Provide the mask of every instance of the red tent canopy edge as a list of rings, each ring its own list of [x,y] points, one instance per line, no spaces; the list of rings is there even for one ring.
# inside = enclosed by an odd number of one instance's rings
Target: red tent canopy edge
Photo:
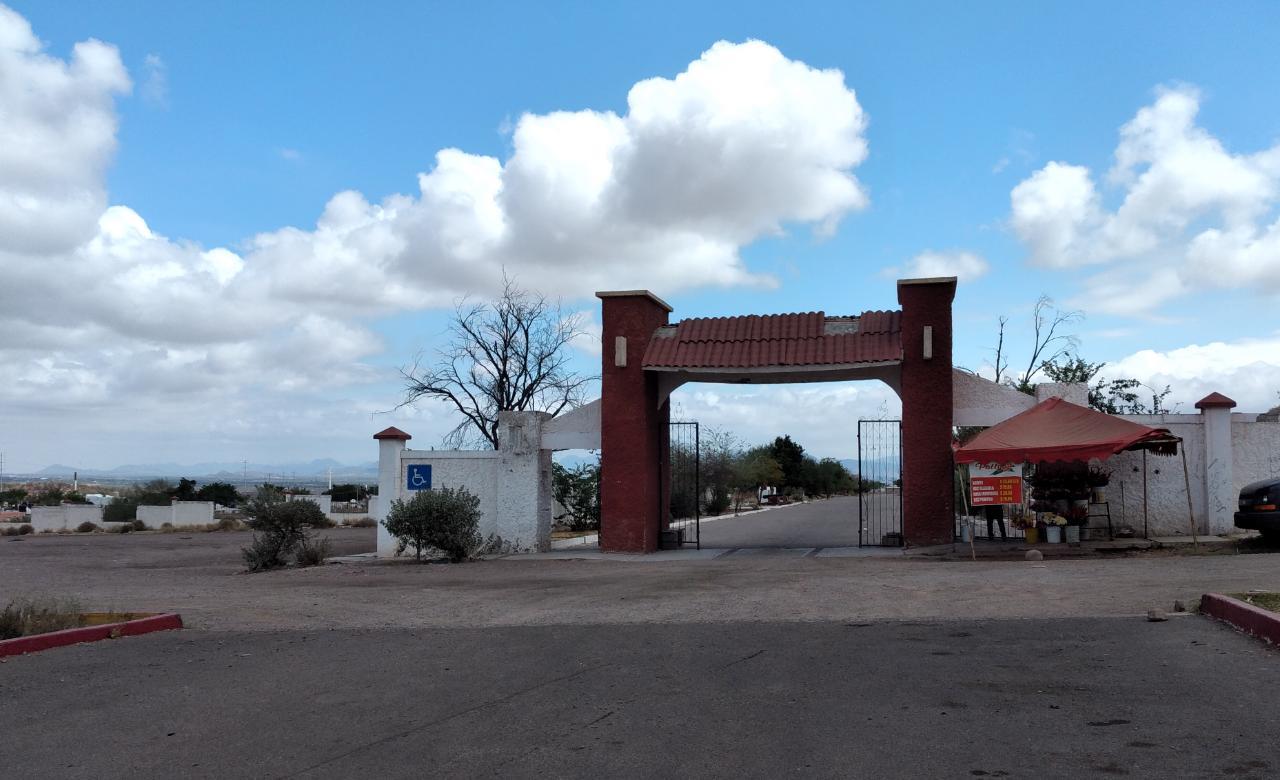
[[[966,444],[956,449],[955,456],[958,463],[1002,463],[1104,460],[1122,451],[1133,449],[1152,449],[1163,454],[1173,454],[1180,439],[1166,429],[1150,427],[1068,402],[1058,397],[1052,397],[1021,413],[983,431]]]

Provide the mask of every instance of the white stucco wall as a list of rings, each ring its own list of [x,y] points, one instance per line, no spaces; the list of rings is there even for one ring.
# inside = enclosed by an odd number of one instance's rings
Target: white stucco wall
[[[102,508],[94,505],[83,505],[66,504],[52,507],[40,506],[31,507],[29,523],[36,532],[66,529],[73,530],[83,522],[91,522],[97,524],[102,523]]]
[[[381,523],[394,500],[407,500],[414,494],[407,487],[409,465],[430,464],[432,468],[432,488],[464,487],[480,499],[480,534],[486,538],[495,534],[513,551],[549,550],[552,505],[551,492],[551,451],[543,448],[543,426],[549,415],[535,412],[505,413],[500,414],[499,449],[482,451],[442,451],[405,449],[402,440],[380,440],[379,501],[370,507],[370,514],[379,521],[377,550],[380,557],[392,557],[397,543]]]
[[[136,519],[143,522],[149,529],[157,529],[164,523],[172,521],[172,507],[165,506],[139,505],[137,508],[135,516]]]
[[[1188,519],[1187,493],[1181,454],[1172,457],[1147,454],[1148,519],[1150,536],[1188,535],[1191,531]],[[1204,435],[1200,415],[1127,415],[1123,418],[1154,427],[1166,428],[1182,439],[1187,456],[1187,466],[1198,533],[1209,533],[1209,527],[1205,501],[1204,478]],[[1141,452],[1123,452],[1111,458],[1101,465],[1112,472],[1112,478],[1107,490],[1114,525],[1126,524],[1134,528],[1140,537],[1143,533],[1143,456]],[[1224,533],[1231,530],[1229,526],[1216,528],[1213,533]]]
[[[175,527],[189,527],[206,525],[214,523],[215,502],[199,501],[173,501],[170,506],[139,506],[135,517],[152,529],[159,529],[165,522]]]
[[[1280,476],[1280,421],[1255,421],[1256,415],[1232,414],[1233,483],[1237,494],[1244,485],[1264,479]]]

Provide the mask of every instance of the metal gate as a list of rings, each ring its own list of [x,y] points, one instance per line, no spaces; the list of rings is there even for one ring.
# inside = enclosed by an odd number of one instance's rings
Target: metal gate
[[[700,549],[700,516],[702,497],[700,474],[700,431],[698,422],[669,422],[669,456],[667,464],[659,463],[660,475],[669,488],[669,492],[660,490],[660,495],[666,492],[670,521],[668,528],[662,534],[663,548],[692,545]]]
[[[858,454],[859,546],[903,546],[901,485],[902,441],[900,420],[858,420]]]

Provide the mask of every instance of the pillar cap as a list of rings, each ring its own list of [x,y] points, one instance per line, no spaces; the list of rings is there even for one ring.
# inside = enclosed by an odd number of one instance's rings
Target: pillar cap
[[[959,277],[951,276],[945,277],[913,278],[897,280],[897,286],[925,285],[936,284],[956,284]]]
[[[385,429],[372,436],[377,440],[409,440],[413,437],[411,435],[393,426]]]
[[[1238,405],[1235,401],[1218,392],[1213,392],[1195,403],[1195,408],[1202,410],[1216,408],[1233,408]]]
[[[598,291],[594,294],[599,298],[632,297],[644,297],[649,299],[663,308],[669,313],[673,311],[672,307],[653,293],[647,290],[626,290],[624,291]]]

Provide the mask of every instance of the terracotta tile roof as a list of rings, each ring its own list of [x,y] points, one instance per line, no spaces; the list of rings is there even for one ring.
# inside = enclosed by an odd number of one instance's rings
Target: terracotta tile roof
[[[397,440],[410,440],[413,436],[393,426],[391,426],[376,434],[372,438],[380,440],[386,439]]]
[[[644,355],[644,368],[724,368],[728,369],[853,364],[901,360],[900,311],[870,311],[856,317],[828,317],[822,312],[775,315],[685,319],[676,325],[659,328],[651,338]]]

